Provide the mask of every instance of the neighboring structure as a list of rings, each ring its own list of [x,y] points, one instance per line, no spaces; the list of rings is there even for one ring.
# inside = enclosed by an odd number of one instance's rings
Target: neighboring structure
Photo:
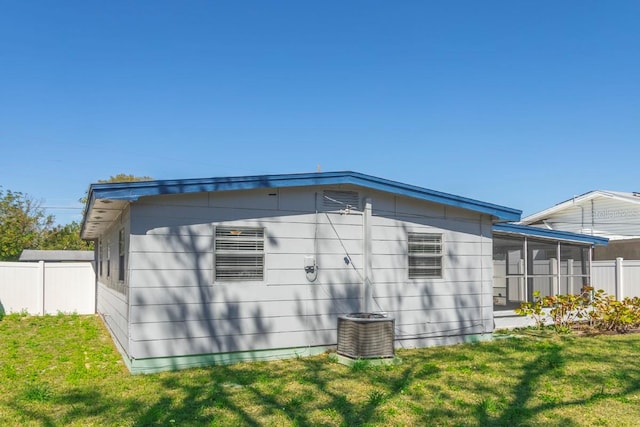
[[[19,262],[36,262],[40,261],[51,262],[94,262],[94,251],[72,250],[32,250],[24,249],[19,258]]]
[[[594,260],[613,260],[619,257],[627,259],[640,259],[640,193],[618,192],[597,190],[580,195],[535,214],[522,219],[520,223],[553,230],[565,231],[609,238],[609,245],[605,247],[597,247],[594,253]]]
[[[354,312],[382,312],[396,319],[396,346],[413,347],[460,342],[490,336],[493,330],[492,227],[497,221],[519,221],[518,210],[352,172],[341,172],[185,180],[92,184],[82,225],[82,238],[96,241],[98,309],[132,372],[146,372],[250,359],[267,359],[317,353],[336,345],[337,316]]]

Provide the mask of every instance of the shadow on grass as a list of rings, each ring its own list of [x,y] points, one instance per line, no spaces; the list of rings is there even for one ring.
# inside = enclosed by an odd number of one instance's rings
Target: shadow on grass
[[[264,418],[270,416],[293,425],[313,425],[318,423],[310,413],[319,411],[333,417],[337,424],[355,426],[374,423],[378,420],[376,410],[388,400],[393,399],[410,381],[411,369],[404,369],[396,380],[384,385],[382,378],[371,391],[367,389],[365,398],[355,398],[336,390],[331,384],[343,378],[352,379],[373,372],[355,372],[340,366],[337,373],[335,369],[326,369],[330,363],[326,358],[311,358],[299,360],[294,373],[296,378],[287,383],[282,381],[282,377],[293,374],[281,370],[292,366],[288,364],[279,365],[274,372],[268,372],[269,364],[247,364],[246,370],[242,367],[215,367],[210,369],[209,383],[196,385],[178,384],[182,394],[180,401],[168,402],[160,400],[138,417],[136,425],[167,425],[171,423],[212,423],[254,426],[264,425]],[[232,416],[216,416],[209,408],[219,409]],[[173,388],[176,384],[165,378],[163,386]],[[200,414],[197,419],[192,416],[196,413]]]
[[[60,408],[65,408],[64,412],[56,411],[46,411],[44,406],[35,405],[27,399],[16,399],[11,405],[14,410],[30,421],[38,421],[40,425],[49,427],[70,424],[84,424],[93,417],[102,418],[104,413],[118,413],[124,415],[135,413],[140,410],[141,402],[136,399],[117,399],[109,398],[97,390],[88,390],[79,388],[63,394],[53,393],[45,402]],[[115,412],[113,408],[118,408]]]
[[[628,380],[628,386],[621,391],[609,393],[604,391],[604,385],[601,389],[595,386],[603,383],[603,373],[592,373],[588,375],[581,375],[584,381],[584,386],[592,388],[593,392],[590,396],[579,399],[568,399],[564,397],[555,401],[544,401],[538,404],[543,383],[564,375],[564,367],[575,359],[580,357],[584,358],[592,356],[583,353],[577,355],[570,351],[568,344],[562,345],[545,341],[533,343],[538,355],[534,359],[518,368],[521,373],[510,397],[501,405],[491,398],[485,399],[476,406],[474,412],[478,425],[484,426],[495,425],[503,426],[510,425],[527,425],[536,422],[535,417],[542,413],[556,409],[587,406],[600,400],[611,399],[620,399],[640,391],[640,382],[627,372],[617,373],[618,377]],[[568,417],[556,417],[553,425],[572,426],[578,426],[583,424]],[[612,363],[611,358],[602,358],[602,362]]]
[[[531,407],[529,403],[532,399],[539,383],[550,374],[560,373],[565,361],[562,355],[561,346],[553,343],[545,343],[540,350],[540,354],[532,361],[523,365],[521,369],[522,374],[513,390],[513,395],[506,408],[498,417],[489,416],[490,401],[485,400],[476,408],[476,417],[480,425],[512,425],[529,421],[538,413],[538,408]],[[571,420],[564,420],[562,425],[572,425]]]
[[[325,413],[332,420],[329,424],[355,426],[382,422],[376,411],[388,400],[393,399],[412,383],[429,373],[415,373],[412,367],[400,368],[391,376],[384,375],[385,371],[372,368],[356,372],[346,367],[337,366],[324,357],[300,359],[297,363],[273,365],[262,362],[239,365],[214,367],[200,371],[203,376],[179,378],[164,375],[159,379],[163,394],[157,398],[153,404],[143,407],[142,402],[121,402],[102,399],[99,395],[71,396],[61,396],[60,400],[68,399],[71,405],[77,400],[89,402],[101,400],[101,405],[119,405],[123,419],[135,419],[134,425],[199,425],[203,424],[257,426],[264,425],[266,417],[271,417],[274,422],[295,425],[313,425],[319,423],[312,413]],[[351,396],[335,389],[334,383],[345,378],[352,381],[365,376],[373,380],[356,396]],[[67,412],[64,419],[68,422],[81,421],[83,412],[89,407],[83,403],[72,412]],[[291,381],[282,381],[286,377],[291,377]]]
[[[501,343],[465,347],[465,352],[450,353],[444,350],[429,353],[429,357],[421,357],[416,353],[404,358],[403,365],[355,370],[330,362],[327,357],[315,357],[276,363],[258,362],[131,378],[132,384],[121,397],[88,385],[60,394],[53,392],[44,405],[19,399],[11,406],[27,420],[46,426],[91,424],[93,420],[104,421],[106,414],[111,414],[124,424],[140,426],[155,425],[230,425],[259,426],[265,423],[291,425],[378,425],[403,423],[386,418],[385,405],[388,401],[396,408],[404,408],[412,413],[406,419],[436,424],[448,420],[469,422],[473,425],[528,425],[539,422],[541,413],[574,406],[586,406],[607,399],[621,399],[640,390],[638,370],[622,370],[614,368],[620,361],[614,353],[608,362],[612,372],[584,376],[585,387],[593,389],[593,393],[578,399],[563,396],[554,401],[539,399],[545,382],[564,376],[577,357],[588,357],[566,343],[543,340],[539,341],[513,341],[517,351],[509,353]],[[507,387],[504,396],[482,376],[473,375],[470,366],[475,366],[475,372],[497,374],[485,361],[491,356],[509,359],[513,383]],[[453,402],[459,389],[483,399],[478,403]],[[619,388],[611,389],[593,387],[610,376],[618,380]],[[555,425],[572,426],[579,424],[575,419],[561,416],[553,419]],[[357,388],[352,393],[341,384],[343,380]],[[158,393],[153,398],[130,393]],[[43,410],[47,405],[57,408],[55,413]],[[422,396],[415,391],[420,387],[426,390]],[[521,358],[528,352],[531,357]]]

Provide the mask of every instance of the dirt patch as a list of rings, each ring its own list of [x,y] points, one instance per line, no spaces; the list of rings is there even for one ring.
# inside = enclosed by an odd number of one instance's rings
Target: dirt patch
[[[588,336],[609,335],[618,335],[635,334],[640,333],[640,328],[631,328],[627,330],[622,331],[612,330],[604,330],[598,329],[589,325],[583,324],[576,324],[571,327],[572,334]]]

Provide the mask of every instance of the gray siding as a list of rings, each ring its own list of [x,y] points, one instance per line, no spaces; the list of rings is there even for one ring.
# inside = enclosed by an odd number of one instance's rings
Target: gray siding
[[[120,347],[128,354],[129,352],[129,340],[127,314],[128,308],[125,296],[99,282],[97,290],[98,294],[97,309],[98,313],[102,315],[103,319]]]
[[[126,209],[108,231],[102,236],[103,244],[103,257],[102,276],[98,267],[97,310],[102,316],[119,346],[128,355],[130,351],[129,340],[129,327],[128,320],[129,316],[127,278],[125,273],[125,282],[118,281],[119,273],[119,264],[118,260],[119,250],[119,231],[124,228],[126,241],[128,242],[130,227],[130,210]],[[107,246],[110,251],[110,271],[107,275]],[[125,256],[127,260],[128,245],[125,245]],[[98,266],[101,260],[98,252]]]
[[[134,203],[131,209],[131,231],[129,253],[130,357],[142,358],[335,344],[337,315],[361,310],[360,300],[363,260],[363,216],[322,212],[316,197],[324,188],[293,189],[259,190],[150,197]],[[448,341],[459,335],[491,332],[493,324],[492,299],[491,223],[489,217],[467,211],[382,193],[343,186],[372,199],[372,274],[374,309],[396,316],[397,338],[407,346]],[[260,282],[228,283],[213,282],[213,233],[215,225],[256,226],[265,227],[265,280]],[[428,280],[408,280],[406,235],[410,231],[442,233],[444,243],[443,278]],[[309,282],[303,268],[305,255],[315,255],[320,272],[314,282]]]
[[[388,312],[396,318],[397,329],[396,336],[404,346],[419,346],[444,342],[448,335],[474,334],[493,331],[492,285],[492,244],[490,219],[467,211],[439,206],[433,207],[413,200],[396,197],[397,212],[375,217],[373,230],[374,242],[374,269],[374,296],[375,306],[382,311]],[[444,271],[442,279],[426,281],[411,281],[406,279],[406,271],[400,267],[406,264],[406,231],[443,233],[444,254],[443,265]]]

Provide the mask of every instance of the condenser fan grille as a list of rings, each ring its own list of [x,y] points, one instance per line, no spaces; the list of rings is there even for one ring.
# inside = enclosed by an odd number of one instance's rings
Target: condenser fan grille
[[[384,317],[383,315],[370,313],[353,313],[338,317],[338,339],[337,352],[341,355],[352,358],[394,358],[394,333],[395,319],[388,317]]]

